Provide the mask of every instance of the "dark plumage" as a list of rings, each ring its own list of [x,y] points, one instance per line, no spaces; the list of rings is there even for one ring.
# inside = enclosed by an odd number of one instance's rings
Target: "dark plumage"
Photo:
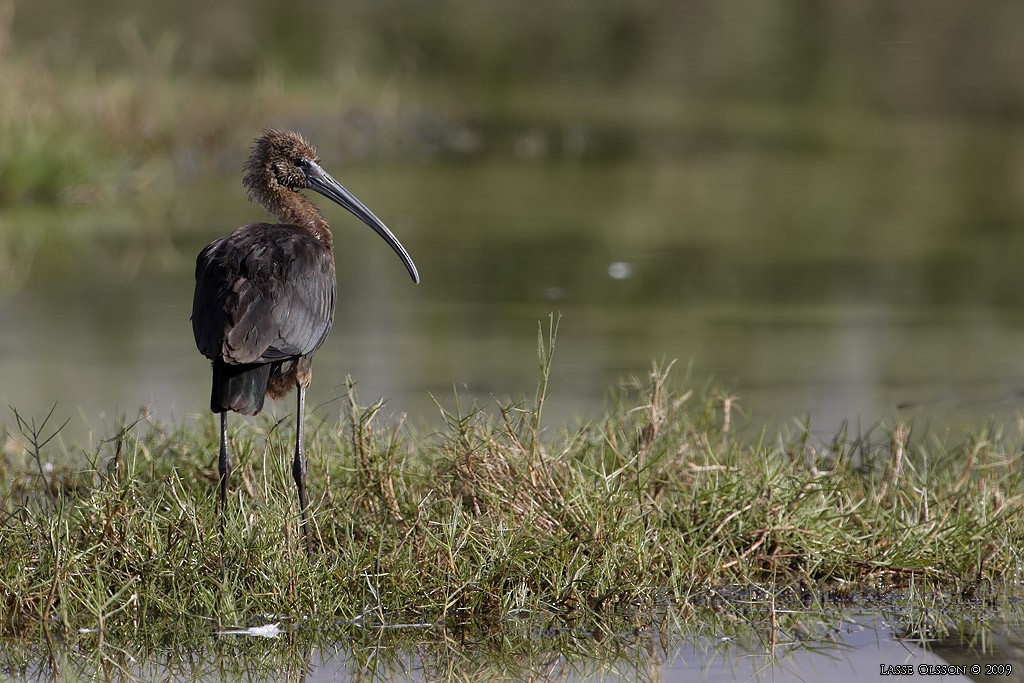
[[[262,409],[270,378],[277,378],[286,362],[298,357],[310,356],[322,345],[332,325],[335,306],[335,268],[332,250],[300,226],[253,224],[239,229],[207,246],[198,256],[192,321],[198,349],[214,362],[214,380],[211,398],[211,410],[218,413],[228,410],[250,415],[257,414]]]
[[[310,188],[346,208],[385,239],[403,261],[415,283],[420,279],[409,254],[380,220],[320,167],[313,147],[296,133],[267,130],[257,139],[245,167],[244,183],[251,198],[280,220],[280,224],[258,223],[244,226],[206,246],[197,256],[192,321],[197,347],[213,364],[211,411],[221,414],[220,475],[220,504],[224,507],[232,462],[227,448],[226,411],[255,415],[262,410],[266,396],[281,398],[294,388],[298,389],[297,440],[293,468],[306,530],[305,461],[303,439],[304,392],[311,380],[312,355],[324,342],[334,320],[336,285],[332,235],[320,211],[297,190]]]

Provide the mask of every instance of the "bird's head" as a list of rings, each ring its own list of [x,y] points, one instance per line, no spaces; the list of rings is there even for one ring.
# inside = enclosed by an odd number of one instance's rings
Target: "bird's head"
[[[319,159],[313,146],[298,134],[293,132],[268,129],[255,140],[252,152],[245,166],[244,183],[253,199],[259,200],[261,192],[282,188],[294,191],[310,187],[307,171],[312,164],[319,166]]]
[[[414,282],[419,282],[418,272],[409,254],[389,229],[361,202],[321,167],[315,149],[300,135],[294,132],[267,129],[255,140],[252,152],[245,166],[244,183],[251,199],[281,216],[280,204],[288,202],[284,197],[301,189],[311,189],[345,208],[380,235],[400,257]]]

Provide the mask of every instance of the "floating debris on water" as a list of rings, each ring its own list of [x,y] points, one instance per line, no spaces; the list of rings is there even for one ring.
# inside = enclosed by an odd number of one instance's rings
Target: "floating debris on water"
[[[608,273],[610,277],[617,280],[628,279],[632,274],[633,269],[631,264],[629,262],[617,261],[610,264],[608,268]]]
[[[267,638],[278,638],[282,632],[279,626],[279,622],[243,629],[220,631],[216,635],[243,635]]]

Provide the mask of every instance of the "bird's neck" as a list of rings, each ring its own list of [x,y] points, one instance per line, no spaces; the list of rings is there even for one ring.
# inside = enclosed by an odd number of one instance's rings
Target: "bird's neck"
[[[297,226],[306,230],[327,247],[332,249],[332,236],[327,223],[318,209],[302,194],[292,191],[278,192],[265,203],[265,208],[283,223]]]

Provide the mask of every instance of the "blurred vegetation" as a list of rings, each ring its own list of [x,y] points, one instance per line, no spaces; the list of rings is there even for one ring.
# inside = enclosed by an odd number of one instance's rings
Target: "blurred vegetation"
[[[1024,212],[1024,52],[1018,40],[1024,9],[1008,0],[977,7],[954,2],[716,2],[528,1],[524,3],[392,0],[328,3],[186,2],[166,6],[107,1],[85,5],[7,0],[0,4],[0,79],[5,95],[0,124],[0,263],[15,269],[32,250],[34,222],[20,220],[14,206],[118,206],[130,219],[81,220],[80,212],[65,212],[58,222],[71,234],[99,229],[129,240],[139,224],[166,231],[168,221],[144,212],[181,188],[235,174],[251,137],[267,124],[304,130],[329,156],[364,163],[477,161],[488,159],[638,163],[608,191],[631,199],[620,211],[603,213],[621,234],[621,212],[634,214],[633,239],[648,244],[685,239],[698,245],[737,236],[757,246],[784,239],[792,259],[809,249],[825,273],[840,259],[888,260],[893,277],[923,250],[930,253],[921,278],[941,296],[956,297],[963,284],[948,275],[966,271],[991,282],[992,297],[1015,297],[1014,269],[987,267],[1024,247],[1019,225]],[[686,214],[686,227],[665,226],[663,216]],[[653,217],[636,211],[646,205],[663,208]],[[531,229],[528,220],[515,223],[514,232]]]
[[[1024,66],[1018,31],[1024,10],[1012,0],[996,0],[978,8],[950,0],[891,3],[873,0],[853,4],[839,0],[816,1],[696,0],[685,3],[649,0],[626,4],[610,0],[526,0],[513,6],[500,1],[410,0],[275,3],[270,0],[231,1],[213,4],[189,0],[166,7],[102,0],[85,8],[72,8],[57,0],[16,5],[7,43],[52,68],[85,67],[110,72],[157,72],[248,82],[270,73],[319,82],[343,69],[377,80],[392,78],[437,79],[475,92],[518,84],[587,82],[607,86],[642,84],[670,88],[693,97],[756,99],[785,103],[856,104],[864,108],[1014,118],[1024,112],[1024,86],[1014,77]]]
[[[5,0],[0,6],[0,72],[7,97],[0,118],[6,143],[0,155],[0,202],[92,198],[99,188],[120,187],[109,175],[135,177],[131,190],[155,176],[166,179],[202,160],[245,145],[267,121],[303,123],[325,145],[369,131],[375,156],[402,154],[398,138],[419,149],[442,128],[464,122],[500,128],[502,120],[617,126],[653,135],[653,149],[618,146],[614,153],[693,153],[694,147],[779,145],[812,154],[862,137],[869,147],[881,146],[908,119],[920,126],[948,125],[950,121],[984,121],[989,127],[1019,126],[1024,112],[1024,85],[1017,76],[1024,66],[1018,31],[1024,10],[1009,0],[976,7],[950,1],[893,3],[713,1],[620,3],[609,0],[516,3],[406,0],[278,3],[262,0],[203,3],[191,0],[167,6],[105,1],[80,6],[52,0],[28,3]],[[1003,174],[1005,189],[1019,188],[1022,166],[979,138],[972,141],[967,177]],[[699,127],[667,151],[657,132]],[[402,111],[410,118],[401,126],[390,120]],[[471,140],[463,140],[463,152],[477,149]]]

